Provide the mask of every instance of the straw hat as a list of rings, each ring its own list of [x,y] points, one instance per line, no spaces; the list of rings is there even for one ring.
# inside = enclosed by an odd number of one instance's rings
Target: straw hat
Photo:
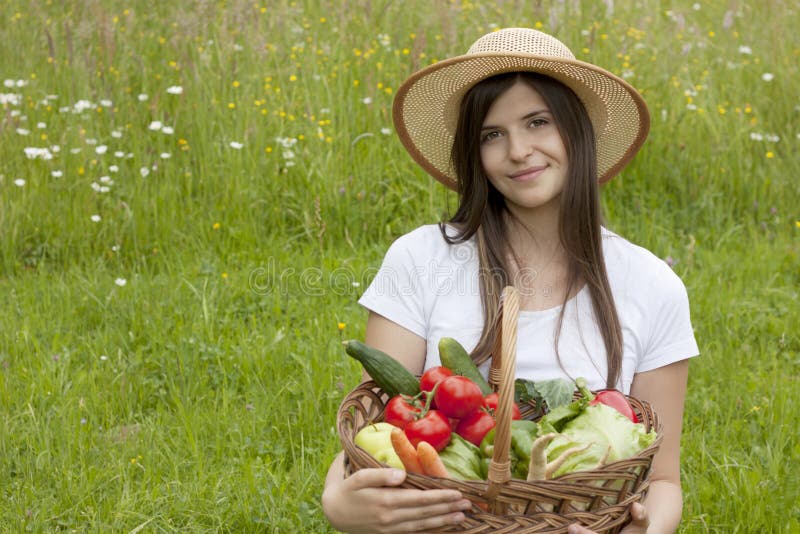
[[[483,79],[506,72],[526,71],[544,74],[557,80],[573,90],[586,108],[593,126],[596,140],[598,177],[600,183],[608,181],[628,163],[643,144],[649,130],[649,113],[642,97],[630,84],[600,67],[577,60],[569,49],[554,37],[533,29],[507,28],[484,35],[473,44],[466,54],[435,63],[417,72],[407,79],[398,90],[393,104],[393,116],[396,129],[402,142],[416,162],[435,178],[451,189],[458,189],[450,157],[461,99],[470,88]]]

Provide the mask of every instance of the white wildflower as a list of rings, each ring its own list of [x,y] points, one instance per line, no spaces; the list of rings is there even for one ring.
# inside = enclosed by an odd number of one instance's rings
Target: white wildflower
[[[116,151],[115,150],[114,155],[117,158],[121,158],[125,157],[125,152],[121,151]]]
[[[123,134],[122,133],[122,132],[118,130],[115,130],[111,132],[111,136],[114,138],[121,138]]]
[[[145,167],[143,167],[140,169],[140,173],[142,177],[147,177],[150,173],[150,172],[149,168]]]
[[[20,105],[21,99],[21,94],[5,93],[0,93],[0,105],[11,104],[9,105],[16,106]]]
[[[148,129],[153,131],[157,131],[162,129],[163,125],[161,121],[155,120],[157,121],[153,121],[149,124]]]
[[[391,133],[391,129],[389,128],[383,127],[385,128],[381,128],[381,133],[384,135],[390,135]]]
[[[244,144],[239,142],[233,141],[232,140],[229,144],[230,147],[234,149],[238,150],[242,149],[243,145]]]
[[[110,185],[113,185],[113,181],[111,180],[110,176],[103,176],[99,178],[99,181],[102,183]]]
[[[372,98],[370,97],[366,97],[362,99],[362,103],[367,104],[367,105],[372,103]]]
[[[762,75],[761,77],[763,81],[768,82],[772,81],[774,78],[774,74],[768,72],[763,74]]]
[[[143,93],[140,93],[137,97],[140,102],[144,102],[148,100],[149,96],[147,94]]]
[[[39,129],[45,129],[46,127],[46,123],[42,122],[38,122],[36,126],[38,130]]]
[[[297,142],[297,138],[285,137],[276,137],[276,142],[285,148],[290,148],[294,146]]]
[[[171,86],[167,88],[167,93],[175,95],[179,95],[183,93],[183,89],[182,86]]]
[[[740,45],[738,48],[738,52],[741,54],[747,55],[751,55],[752,54],[752,50],[750,46],[744,45]]]
[[[51,172],[51,176],[55,178],[59,178],[63,176],[63,172],[60,170],[55,170]]]
[[[164,126],[161,130],[161,132],[167,135],[172,135],[174,132],[174,128],[168,126]]]
[[[30,131],[26,129],[22,128],[18,128],[17,127],[16,132],[18,135],[26,136],[30,134]]]
[[[92,103],[87,100],[80,100],[74,104],[72,109],[73,113],[77,114],[81,113],[86,110],[94,107]]]
[[[48,148],[27,147],[23,149],[25,154],[28,159],[37,159],[50,160],[54,157]]]
[[[106,153],[108,148],[106,145],[100,145],[95,148],[95,152],[100,155],[102,155]]]
[[[17,87],[17,88],[24,87],[28,85],[28,81],[26,80],[15,80],[8,79],[4,80],[4,86],[8,88],[12,88]]]
[[[117,173],[119,171],[119,167],[116,165],[112,165],[109,167],[109,171],[113,173]]]
[[[101,221],[101,216],[96,214],[92,214],[90,218],[91,221],[97,223]]]
[[[110,100],[106,99],[103,99],[99,102],[101,106],[106,107],[111,107],[113,104],[114,103]]]
[[[27,182],[23,179],[19,178],[14,180],[14,184],[19,187],[23,187],[26,183]]]
[[[161,152],[160,157],[163,159],[167,159],[171,158],[171,154],[166,152],[162,153]]]
[[[120,287],[122,287],[126,285],[127,284],[127,280],[123,278],[118,278],[116,279],[115,280],[115,284]]]

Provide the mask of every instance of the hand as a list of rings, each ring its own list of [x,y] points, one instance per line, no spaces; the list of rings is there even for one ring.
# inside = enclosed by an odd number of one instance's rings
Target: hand
[[[621,532],[621,534],[646,534],[649,524],[649,519],[646,508],[640,503],[634,503],[631,507],[631,514],[632,520]],[[578,525],[570,525],[568,528],[568,534],[596,534],[594,531]]]
[[[397,487],[405,480],[405,471],[387,468],[362,469],[347,478],[328,485],[322,495],[323,510],[334,528],[349,533],[396,533],[425,531],[446,525],[457,524],[464,520],[463,511],[468,510],[472,504],[456,490],[418,490]]]

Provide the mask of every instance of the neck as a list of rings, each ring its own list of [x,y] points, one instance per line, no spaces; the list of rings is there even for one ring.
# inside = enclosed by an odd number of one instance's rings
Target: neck
[[[513,205],[508,206],[511,215],[507,219],[509,235],[509,243],[518,254],[549,257],[564,250],[561,243],[559,224],[559,198],[534,210],[525,210]]]

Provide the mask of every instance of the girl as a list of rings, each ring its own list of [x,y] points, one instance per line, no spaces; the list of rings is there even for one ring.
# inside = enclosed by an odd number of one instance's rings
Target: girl
[[[536,380],[585,377],[591,389],[614,388],[651,403],[663,423],[663,443],[652,465],[651,484],[646,503],[632,507],[633,521],[622,532],[673,532],[680,521],[682,502],[679,473],[679,446],[689,358],[698,354],[689,316],[688,296],[681,281],[662,260],[601,226],[599,186],[620,171],[641,147],[649,129],[649,116],[643,99],[629,84],[597,66],[577,61],[567,47],[549,35],[530,29],[511,28],[488,34],[477,41],[465,55],[436,63],[411,76],[397,92],[393,115],[400,138],[412,157],[435,178],[459,193],[459,208],[447,223],[423,226],[394,241],[380,270],[359,302],[369,310],[365,342],[394,356],[416,375],[440,363],[437,346],[441,336],[456,337],[486,371],[496,333],[493,326],[503,286],[514,285],[520,296],[517,375]],[[471,504],[456,491],[399,489],[405,472],[391,469],[363,469],[345,479],[340,457],[330,468],[322,500],[324,511],[334,527],[347,532],[416,532],[459,523]],[[573,524],[571,532],[590,532]]]

